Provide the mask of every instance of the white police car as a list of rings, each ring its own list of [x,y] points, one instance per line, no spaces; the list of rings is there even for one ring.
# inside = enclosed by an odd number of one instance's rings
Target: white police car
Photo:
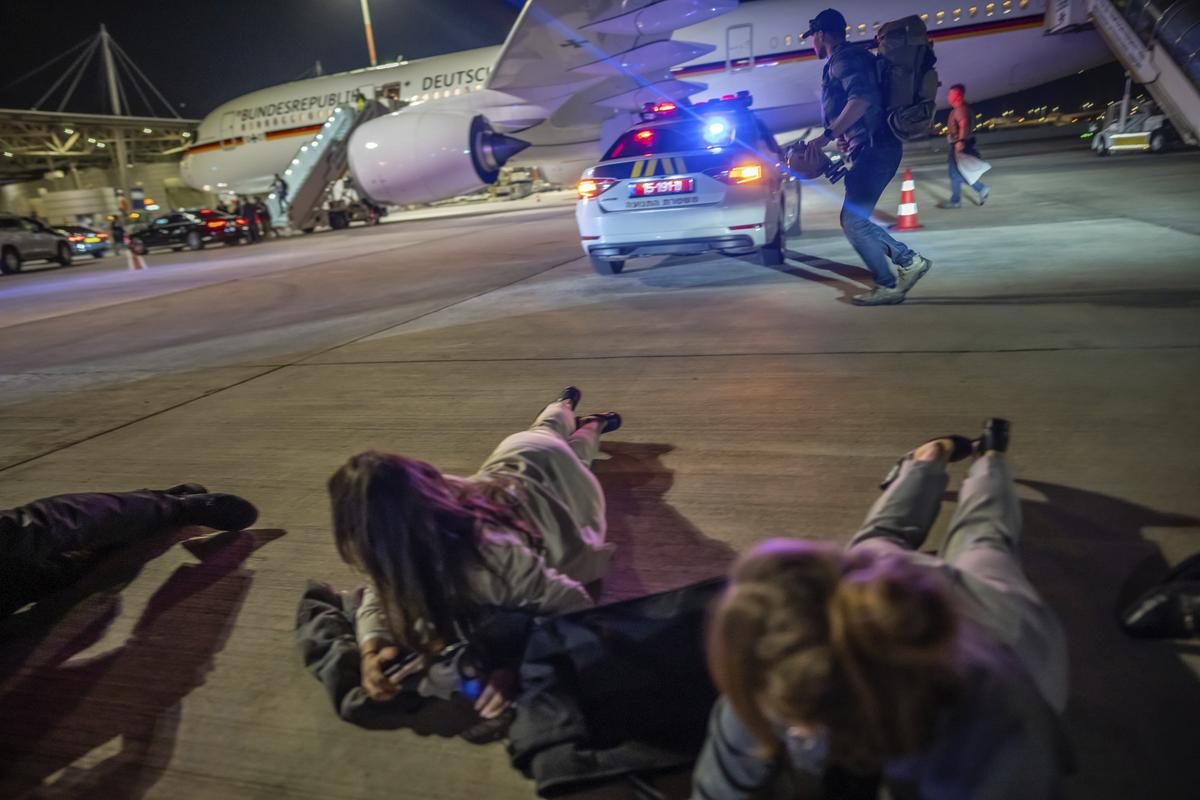
[[[586,170],[579,181],[576,214],[583,249],[597,273],[609,275],[621,272],[627,259],[643,256],[694,254],[711,251],[737,255],[759,252],[763,264],[780,264],[785,234],[797,227],[799,215],[799,186],[786,167],[785,156],[768,130],[750,111],[751,96],[744,92],[695,105],[670,103],[646,104],[641,123],[622,133],[597,165]]]

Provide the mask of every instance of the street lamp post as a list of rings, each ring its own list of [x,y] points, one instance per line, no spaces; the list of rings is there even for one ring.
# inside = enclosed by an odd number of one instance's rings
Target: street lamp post
[[[377,62],[376,53],[368,4],[368,0],[360,0],[364,26],[370,61],[370,66],[376,66]]]

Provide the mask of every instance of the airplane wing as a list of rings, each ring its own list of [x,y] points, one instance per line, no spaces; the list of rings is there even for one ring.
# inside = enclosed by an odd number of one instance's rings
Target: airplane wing
[[[640,109],[645,102],[666,99],[677,100],[705,89],[705,85],[671,78],[671,68],[712,51],[715,46],[671,39],[672,32],[736,9],[739,0],[528,0],[510,33],[490,74],[487,88],[512,100],[488,112],[489,118],[499,130],[516,133],[535,147],[557,146],[599,139],[604,122]]]

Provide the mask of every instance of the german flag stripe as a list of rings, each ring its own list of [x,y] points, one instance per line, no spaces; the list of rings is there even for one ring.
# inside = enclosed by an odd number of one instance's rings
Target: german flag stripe
[[[929,38],[933,43],[1041,27],[1044,21],[1044,13],[1016,18],[1004,19],[945,29],[934,29],[929,31]],[[755,56],[755,66],[773,65],[806,61],[816,59],[816,52],[811,48]],[[693,65],[672,70],[672,77],[682,78],[725,71],[726,61],[720,61]],[[852,44],[873,49],[874,41],[860,41]]]
[[[298,136],[309,136],[318,133],[323,128],[323,123],[319,123],[275,131],[270,131],[265,134],[264,138],[269,141]],[[215,141],[194,145],[187,149],[187,154],[191,155],[218,149],[247,144],[245,137],[238,136],[230,139]]]

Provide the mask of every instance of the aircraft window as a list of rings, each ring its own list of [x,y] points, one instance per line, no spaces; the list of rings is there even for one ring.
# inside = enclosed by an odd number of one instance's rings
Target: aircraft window
[[[995,10],[995,3],[988,3],[985,8],[988,16],[993,15]]]
[[[1004,0],[1003,5],[1004,13],[1006,14],[1011,13],[1013,4],[1012,0]]]
[[[476,89],[477,91],[482,90],[484,88],[482,83],[476,85]]]
[[[936,21],[940,26],[944,21],[945,15],[945,11],[937,11],[936,14]]]
[[[929,13],[923,13],[919,16],[922,20],[923,21],[928,21],[929,17]]]
[[[957,22],[961,19],[962,10],[961,8],[957,8],[953,10],[953,20]]]
[[[428,94],[424,94],[421,99],[424,101],[428,101],[430,99],[430,95]]]
[[[866,23],[861,23],[857,26],[858,28],[859,35],[864,35],[867,27]]]
[[[873,23],[873,30],[878,31],[882,25],[877,21]]]
[[[978,7],[974,6],[973,6],[969,8],[969,13],[972,17],[976,16],[978,11]]]
[[[456,87],[454,91],[454,96],[458,96],[462,93],[461,87]]]
[[[1020,0],[1019,5],[1020,8],[1023,9],[1027,8],[1029,4],[1029,0]]]
[[[791,34],[787,34],[784,39],[784,47],[790,47],[792,43],[792,38]]]

